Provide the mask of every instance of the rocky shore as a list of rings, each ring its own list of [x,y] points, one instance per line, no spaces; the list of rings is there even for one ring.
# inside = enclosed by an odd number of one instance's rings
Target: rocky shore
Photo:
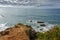
[[[19,23],[14,26],[15,27],[8,28],[5,30],[0,32],[0,40],[35,40],[36,34],[35,29],[34,31],[32,27],[31,29],[31,26],[20,24],[22,23]]]
[[[60,26],[55,26],[47,31],[43,33],[41,32],[36,32],[37,28],[36,30],[30,26],[19,23],[11,27],[6,29],[6,30],[0,32],[0,40],[60,40]],[[57,35],[57,36],[56,37],[56,35]]]

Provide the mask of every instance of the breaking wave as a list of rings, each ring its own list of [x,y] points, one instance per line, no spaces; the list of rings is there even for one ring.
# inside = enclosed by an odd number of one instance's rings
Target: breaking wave
[[[9,27],[5,25],[8,23],[2,23],[4,24],[0,24],[0,31],[3,31]]]
[[[28,20],[27,24],[31,26],[32,26],[33,29],[37,32],[43,32],[47,31],[55,26],[55,24],[51,24],[47,22],[39,23],[38,24],[36,20]],[[46,26],[40,26],[41,24],[44,25]],[[41,21],[40,20],[40,22],[41,22]]]

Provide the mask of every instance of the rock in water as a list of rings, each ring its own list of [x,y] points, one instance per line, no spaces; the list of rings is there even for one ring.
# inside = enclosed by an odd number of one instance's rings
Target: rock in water
[[[1,32],[0,32],[0,40],[33,40],[34,38],[33,38],[35,36],[35,32],[34,33],[31,33],[31,35],[30,35],[30,32],[34,32],[32,31],[33,29],[30,26],[27,26],[19,23],[19,24],[16,25],[13,27],[12,28],[9,28]],[[32,37],[32,39],[30,39]],[[33,36],[33,37],[32,36]]]
[[[45,27],[47,25],[43,24],[41,24],[39,25]]]
[[[45,22],[39,21],[36,22],[39,23],[43,23]]]

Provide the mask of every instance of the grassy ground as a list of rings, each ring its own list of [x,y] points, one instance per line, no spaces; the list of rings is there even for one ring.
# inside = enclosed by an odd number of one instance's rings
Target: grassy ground
[[[39,32],[36,34],[37,36],[36,40],[60,40],[60,27],[59,26],[55,26],[55,27],[48,31],[44,33],[41,33]]]

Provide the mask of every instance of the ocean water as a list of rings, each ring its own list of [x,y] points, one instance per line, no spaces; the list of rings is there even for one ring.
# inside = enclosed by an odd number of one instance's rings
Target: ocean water
[[[27,24],[28,20],[32,20],[39,21],[47,22],[51,24],[59,24],[60,26],[60,9],[44,9],[32,8],[17,8],[5,7],[6,8],[1,7],[0,10],[0,27],[3,26],[8,26],[9,27],[18,23],[20,23]],[[5,24],[7,25],[4,25]]]

